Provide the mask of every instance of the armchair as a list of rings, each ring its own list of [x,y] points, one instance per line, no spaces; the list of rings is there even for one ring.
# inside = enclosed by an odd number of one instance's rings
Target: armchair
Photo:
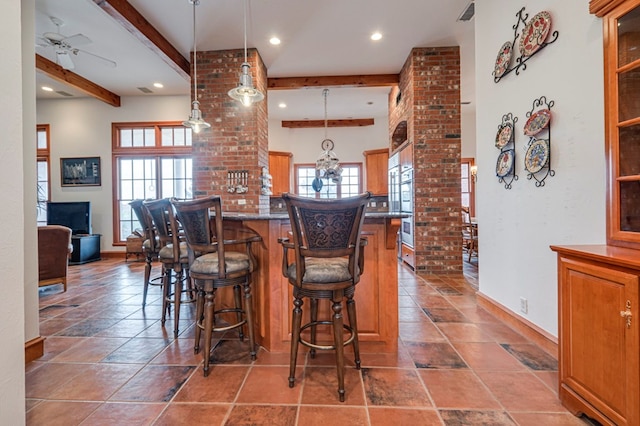
[[[70,228],[58,225],[38,226],[38,241],[39,287],[62,283],[66,292],[67,288],[67,278],[68,260],[73,248],[71,241],[71,236],[72,232]]]

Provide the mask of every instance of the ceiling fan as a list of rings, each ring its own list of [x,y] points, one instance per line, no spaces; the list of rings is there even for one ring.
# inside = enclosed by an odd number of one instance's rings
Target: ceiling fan
[[[84,35],[79,33],[68,37],[60,33],[60,27],[65,24],[61,19],[54,17],[49,18],[57,28],[57,32],[45,32],[41,37],[37,37],[37,46],[45,48],[51,47],[55,50],[56,56],[56,63],[66,70],[74,69],[75,65],[71,55],[85,54],[93,57],[99,60],[107,66],[116,67],[116,62],[79,48],[76,46],[83,46],[92,43],[90,39]]]

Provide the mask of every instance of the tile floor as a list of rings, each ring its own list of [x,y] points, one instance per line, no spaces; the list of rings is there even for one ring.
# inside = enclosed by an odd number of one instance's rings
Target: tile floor
[[[160,288],[151,287],[145,310],[141,308],[143,263],[112,259],[70,268],[69,290],[63,294],[59,285],[40,291],[40,331],[47,338],[43,357],[26,365],[27,425],[40,425],[322,425],[584,425],[593,423],[570,415],[557,400],[557,361],[476,305],[477,268],[465,262],[466,276],[440,276],[418,277],[408,269],[399,265],[400,345],[396,354],[362,353],[362,371],[354,370],[351,352],[347,351],[346,402],[338,403],[332,353],[323,352],[313,360],[302,354],[295,388],[287,387],[288,354],[261,352],[253,364],[240,340],[220,338],[210,376],[203,378],[201,355],[193,355],[193,305],[185,305],[180,320],[182,333],[174,340],[172,321],[160,325]]]

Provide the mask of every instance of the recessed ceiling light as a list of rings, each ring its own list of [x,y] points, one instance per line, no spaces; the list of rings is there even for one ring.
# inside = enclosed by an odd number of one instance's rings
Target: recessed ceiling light
[[[50,87],[46,86],[43,86],[40,88],[44,91],[51,92],[54,90]]]
[[[381,40],[382,38],[382,34],[379,32],[374,32],[371,36],[371,40],[376,41]]]
[[[285,108],[287,107],[286,103],[282,102],[281,102],[278,104],[279,108]]]
[[[372,101],[368,101],[367,104],[368,105],[373,105],[373,102]]]
[[[274,36],[269,40],[272,45],[279,45],[281,42],[281,40],[277,37]]]
[[[153,82],[153,86],[157,88],[162,88],[164,87],[162,83],[158,82],[154,83]]]

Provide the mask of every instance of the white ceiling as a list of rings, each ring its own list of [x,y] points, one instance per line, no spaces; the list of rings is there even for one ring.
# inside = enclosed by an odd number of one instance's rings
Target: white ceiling
[[[462,68],[462,101],[473,101],[474,21],[458,23],[457,19],[471,0],[332,0],[250,0],[247,19],[249,48],[257,48],[267,68],[269,77],[290,77],[398,73],[413,47],[461,46]],[[188,95],[191,85],[159,57],[140,42],[91,0],[36,0],[36,37],[58,30],[49,17],[56,17],[65,22],[60,31],[65,37],[80,33],[91,39],[92,43],[80,47],[86,51],[116,61],[117,68],[106,67],[102,61],[81,52],[73,58],[76,73],[121,96]],[[202,0],[197,8],[197,51],[243,48],[243,0]],[[192,5],[189,0],[128,0],[187,60],[193,47]],[[388,88],[330,89],[328,103],[328,119],[378,117],[386,114]],[[284,120],[319,119],[324,117],[322,88],[269,91],[268,98],[269,117]],[[37,98],[63,98],[57,91],[63,91],[77,97],[85,95],[38,72],[37,77]],[[36,47],[36,53],[55,61],[55,49]],[[382,40],[373,43],[369,37],[376,30],[383,34]],[[278,47],[268,43],[273,35],[283,40]],[[56,91],[47,93],[39,89],[43,85],[51,86]],[[146,87],[154,93],[145,95],[137,87]],[[153,88],[153,82],[163,82],[164,89]],[[286,109],[277,108],[280,101],[289,105]]]

